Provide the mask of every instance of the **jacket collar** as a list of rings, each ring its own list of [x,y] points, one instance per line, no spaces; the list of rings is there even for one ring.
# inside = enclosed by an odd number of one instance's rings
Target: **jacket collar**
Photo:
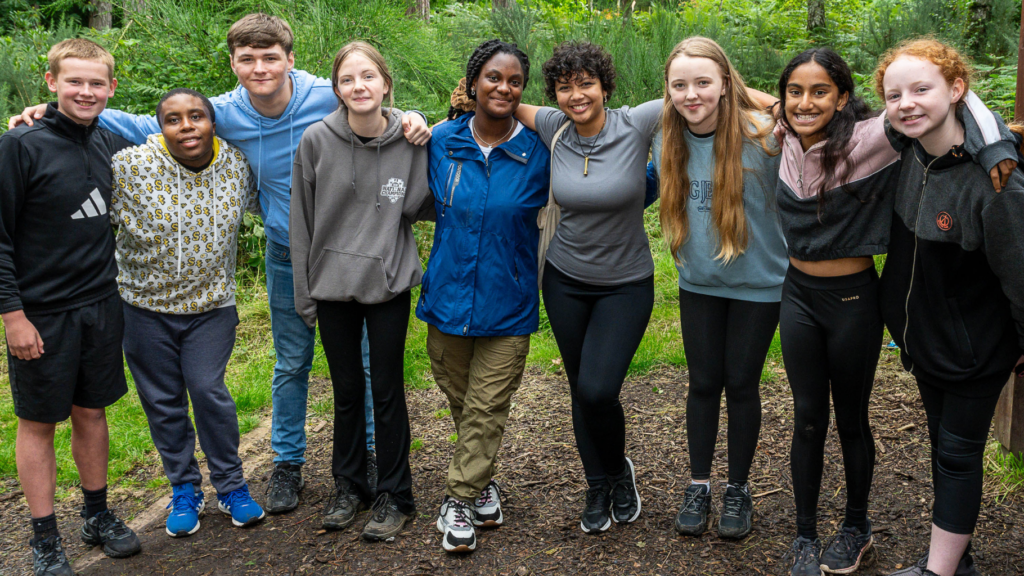
[[[458,156],[463,159],[482,159],[479,145],[473,137],[469,121],[476,113],[468,113],[453,121],[456,127],[448,136],[445,145],[449,156]],[[495,147],[492,151],[492,155],[499,150],[503,152],[508,156],[524,164],[529,162],[534,146],[526,136],[524,127],[523,131],[509,140]]]
[[[46,112],[44,116],[40,121],[43,125],[59,135],[79,143],[86,142],[97,127],[98,123],[95,119],[89,126],[84,126],[75,122],[59,111],[56,103],[50,102],[47,106]]]

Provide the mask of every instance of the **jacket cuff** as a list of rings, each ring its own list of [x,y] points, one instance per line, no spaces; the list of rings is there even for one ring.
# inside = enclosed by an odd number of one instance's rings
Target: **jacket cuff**
[[[979,151],[977,158],[978,163],[987,171],[989,172],[1004,160],[1012,160],[1016,162],[1018,158],[1017,151],[1013,143],[1001,139],[1000,141],[987,145]]]
[[[24,308],[19,296],[14,296],[0,303],[0,313],[7,313],[16,311],[25,309]]]
[[[405,112],[407,113],[405,114],[417,114],[423,118],[425,125],[426,123],[429,127],[429,122],[426,116],[423,112],[416,110],[410,110]]]

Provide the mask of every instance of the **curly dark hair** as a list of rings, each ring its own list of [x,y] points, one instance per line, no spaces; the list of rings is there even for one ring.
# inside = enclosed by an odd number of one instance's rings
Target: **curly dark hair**
[[[473,82],[477,80],[485,64],[496,54],[510,54],[519,60],[523,74],[523,89],[525,90],[529,77],[530,64],[528,56],[513,43],[504,42],[497,39],[493,39],[481,43],[474,51],[468,60],[465,75],[467,96],[472,100],[476,101],[476,93],[471,91]],[[449,110],[448,119],[452,120],[468,112],[451,106]]]
[[[810,62],[816,63],[824,69],[837,88],[840,95],[848,94],[848,104],[841,110],[836,110],[833,116],[824,129],[826,142],[821,155],[821,170],[823,175],[834,175],[833,179],[823,178],[818,191],[818,208],[819,220],[826,203],[825,192],[837,184],[847,193],[854,195],[848,184],[848,176],[855,168],[854,163],[847,158],[847,148],[852,137],[857,122],[871,117],[872,111],[864,101],[855,94],[856,85],[850,68],[843,58],[829,47],[807,49],[791,60],[781,74],[778,85],[781,109],[785,115],[788,82],[790,77],[797,67]],[[786,118],[785,126],[791,133],[796,134]],[[862,198],[855,196],[863,204],[871,198]]]
[[[594,77],[598,78],[603,89],[610,99],[614,91],[616,73],[611,55],[600,46],[589,42],[564,42],[556,47],[551,58],[544,63],[542,68],[545,81],[545,94],[552,101],[556,100],[556,94],[555,87],[557,82],[573,81],[578,80],[580,73],[585,72]]]

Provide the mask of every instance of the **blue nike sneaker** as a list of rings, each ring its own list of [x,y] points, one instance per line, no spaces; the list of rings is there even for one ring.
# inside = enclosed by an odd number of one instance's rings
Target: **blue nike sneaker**
[[[264,511],[260,506],[251,496],[247,484],[226,494],[217,494],[219,511],[231,516],[232,522],[235,526],[242,527],[251,526],[261,521],[266,515]]]
[[[172,499],[167,508],[170,512],[166,522],[166,533],[172,537],[184,537],[195,533],[200,527],[199,517],[203,514],[205,506],[205,500],[203,491],[196,491],[192,483],[185,483],[172,487]]]

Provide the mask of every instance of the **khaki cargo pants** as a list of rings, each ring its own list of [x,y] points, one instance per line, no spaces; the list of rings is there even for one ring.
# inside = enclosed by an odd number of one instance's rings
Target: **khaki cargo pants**
[[[446,493],[455,498],[472,503],[495,475],[495,463],[511,404],[511,396],[520,386],[529,349],[529,335],[496,337],[466,337],[445,334],[432,325],[428,325],[427,349],[436,383],[448,398],[452,417],[458,436],[453,457],[449,467]]]

